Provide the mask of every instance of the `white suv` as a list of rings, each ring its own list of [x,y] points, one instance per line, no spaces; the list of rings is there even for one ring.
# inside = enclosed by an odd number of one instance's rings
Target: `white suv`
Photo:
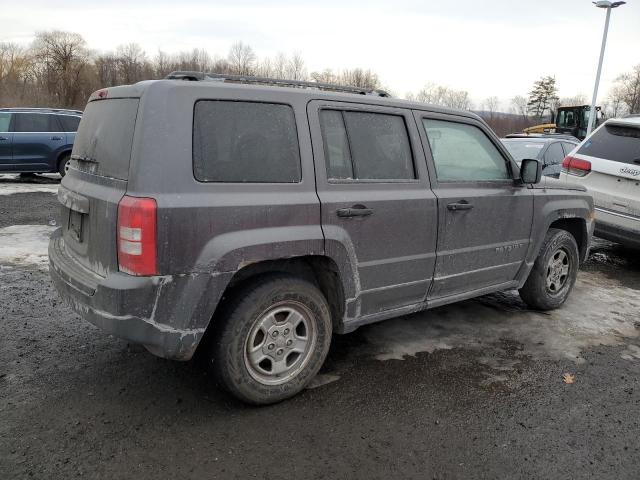
[[[579,183],[588,188],[594,199],[596,217],[595,236],[618,242],[629,247],[640,248],[640,117],[635,116],[619,119],[613,119],[606,121],[569,154],[563,161],[560,179],[567,182]]]

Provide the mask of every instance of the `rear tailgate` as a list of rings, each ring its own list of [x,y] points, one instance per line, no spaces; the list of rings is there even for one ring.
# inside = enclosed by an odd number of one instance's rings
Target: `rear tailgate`
[[[606,211],[614,212],[640,217],[640,123],[636,126],[621,122],[609,121],[597,130],[581,144],[572,157],[591,162],[591,172],[580,181],[590,190],[594,197],[595,206]]]
[[[63,180],[58,195],[62,208],[61,216],[65,251],[84,267],[101,276],[118,269],[116,238],[118,203],[126,192],[134,131],[140,98],[109,98],[90,101],[85,110],[76,137],[71,158],[71,168]]]

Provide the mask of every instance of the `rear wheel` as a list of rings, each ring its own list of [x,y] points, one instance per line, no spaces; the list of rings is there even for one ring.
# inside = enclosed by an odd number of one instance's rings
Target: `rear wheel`
[[[70,156],[70,154],[64,154],[60,159],[58,163],[58,170],[59,174],[63,177],[65,176],[69,168]]]
[[[217,337],[212,343],[209,358],[210,365],[217,379],[228,391],[241,400],[253,404],[270,404],[289,398],[303,389],[317,373],[324,361],[330,345],[332,328],[328,304],[322,293],[312,284],[304,280],[286,275],[271,275],[257,279],[238,291],[223,309],[219,317],[220,325],[213,324],[218,332]]]
[[[551,228],[547,233],[541,249],[527,280],[519,292],[521,297],[530,307],[541,310],[548,310],[557,308],[563,304],[575,284],[579,265],[579,254],[577,244],[573,236],[568,231]]]

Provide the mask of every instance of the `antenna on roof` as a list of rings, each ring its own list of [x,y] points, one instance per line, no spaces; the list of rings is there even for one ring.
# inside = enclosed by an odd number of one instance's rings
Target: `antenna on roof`
[[[373,95],[383,97],[391,97],[386,91],[378,89],[371,90],[352,86],[343,86],[326,83],[280,79],[265,77],[222,74],[209,73],[193,71],[175,71],[168,74],[165,79],[183,80],[190,81],[213,81],[234,83],[257,84],[275,86],[282,86],[298,88],[310,88],[330,91],[351,93],[365,95]]]

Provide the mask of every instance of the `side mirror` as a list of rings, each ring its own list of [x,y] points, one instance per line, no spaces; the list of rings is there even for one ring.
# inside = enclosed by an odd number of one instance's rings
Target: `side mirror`
[[[536,184],[541,181],[542,173],[542,164],[538,160],[532,159],[523,159],[520,166],[520,179],[523,184]]]

